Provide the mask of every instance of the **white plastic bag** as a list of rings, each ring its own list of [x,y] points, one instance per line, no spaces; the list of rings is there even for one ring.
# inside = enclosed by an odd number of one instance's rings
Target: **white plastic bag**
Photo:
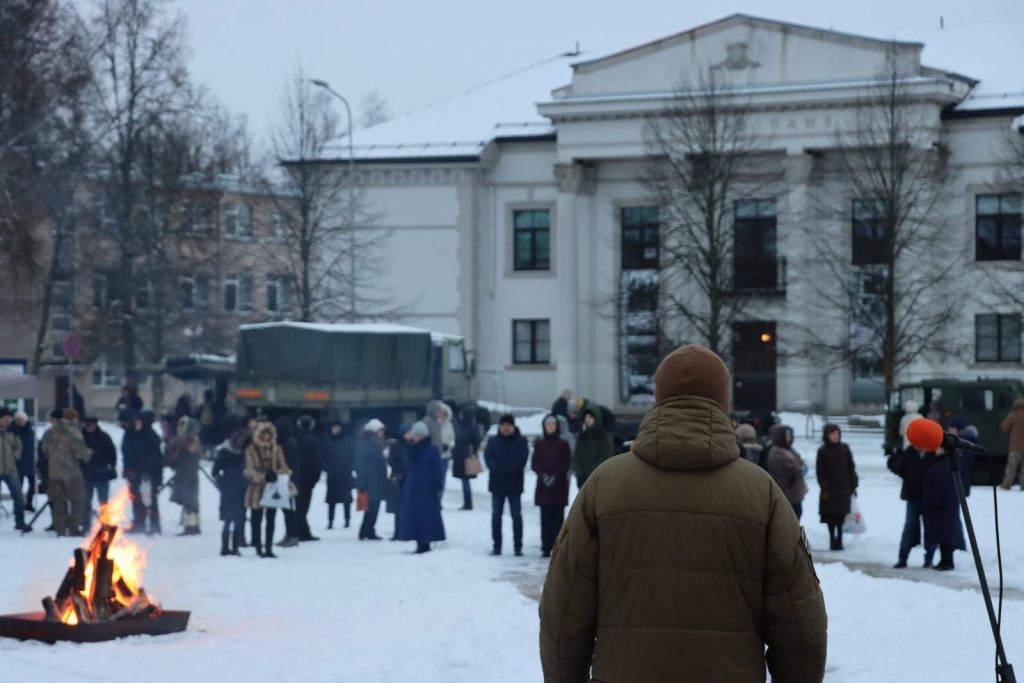
[[[843,532],[849,534],[860,534],[866,532],[866,525],[862,514],[860,511],[856,496],[851,496],[851,503],[850,512],[845,516],[843,527]]]
[[[290,497],[289,484],[289,475],[285,474],[278,474],[275,482],[266,482],[260,502],[261,507],[269,508],[294,509],[294,498]]]

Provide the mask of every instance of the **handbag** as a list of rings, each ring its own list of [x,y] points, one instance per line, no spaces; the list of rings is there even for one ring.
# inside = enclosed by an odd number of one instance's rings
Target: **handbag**
[[[856,495],[851,496],[850,512],[846,515],[843,525],[843,532],[851,534],[860,534],[866,532],[866,525],[864,521],[863,516],[859,509]]]
[[[362,490],[357,491],[356,504],[356,511],[359,512],[366,511],[369,506],[369,498],[368,491]]]
[[[276,480],[272,482],[267,482],[264,487],[263,494],[260,501],[260,506],[267,508],[277,508],[289,510],[294,510],[294,499],[290,494],[291,492],[289,487],[290,479],[289,475],[283,474],[278,474]]]
[[[482,465],[478,456],[474,454],[467,456],[464,460],[464,472],[467,477],[474,477],[482,473],[483,469]]]

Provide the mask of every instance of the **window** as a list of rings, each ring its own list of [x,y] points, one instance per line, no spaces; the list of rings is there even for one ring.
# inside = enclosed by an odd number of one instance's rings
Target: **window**
[[[111,371],[106,360],[102,358],[92,364],[92,385],[95,387],[118,387],[122,385],[119,377]]]
[[[735,202],[734,255],[734,285],[737,290],[767,290],[779,288],[779,264],[776,255],[776,234],[777,230],[776,203],[774,199],[755,199]]]
[[[449,371],[453,373],[463,373],[466,369],[466,363],[464,347],[461,341],[456,343],[451,343],[447,345],[448,357]]]
[[[247,237],[252,236],[252,222],[251,207],[247,204],[243,202],[229,202],[224,205],[223,210],[223,231],[225,235],[235,237]]]
[[[141,311],[149,309],[152,304],[152,288],[151,283],[148,278],[144,277],[136,282],[136,302],[136,309]]]
[[[622,270],[639,269],[657,269],[659,261],[659,209],[655,206],[643,206],[639,207],[626,207],[621,210],[621,266]]]
[[[513,364],[545,364],[550,363],[550,322],[546,320],[515,320],[513,324]]]
[[[976,260],[1021,260],[1021,247],[1022,203],[1020,194],[987,194],[976,196]]]
[[[1010,362],[1017,363],[1021,362],[1021,314],[977,314],[975,318],[976,344],[976,362]]]
[[[208,235],[212,232],[209,217],[210,207],[207,202],[200,200],[190,200],[183,203],[181,220],[182,222],[181,229],[186,235],[201,236]]]
[[[180,278],[180,286],[182,306],[184,310],[207,310],[209,306],[209,279],[203,275],[191,275]]]
[[[269,215],[269,233],[272,238],[279,240],[284,240],[287,236],[286,224],[284,216],[279,210],[272,210]]]
[[[550,214],[548,209],[516,210],[513,215],[514,231],[514,270],[519,271],[550,270]]]
[[[888,233],[883,221],[884,213],[884,207],[881,201],[875,200],[859,200],[853,200],[852,209],[852,264],[857,265],[883,264],[889,261],[888,248],[889,244]]]
[[[292,309],[292,292],[291,279],[285,275],[268,275],[267,280],[267,311],[271,313],[279,313],[290,314]]]
[[[252,280],[250,275],[233,274],[226,277],[224,284],[224,311],[243,313],[251,311],[252,307]]]
[[[114,283],[113,279],[102,273],[95,273],[93,276],[93,303],[94,307],[100,310],[107,310],[111,303],[116,297],[114,290]]]

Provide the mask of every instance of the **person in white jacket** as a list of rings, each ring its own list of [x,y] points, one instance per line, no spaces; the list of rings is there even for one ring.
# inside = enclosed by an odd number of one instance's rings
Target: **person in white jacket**
[[[426,407],[426,414],[423,421],[428,427],[433,442],[440,452],[444,474],[445,482],[448,476],[456,438],[454,426],[452,422],[453,416],[452,410],[445,402],[438,400],[431,400]],[[438,497],[443,498],[443,485]]]
[[[900,422],[899,427],[899,434],[903,441],[903,449],[906,450],[911,445],[906,435],[908,425],[913,421],[922,417],[919,411],[919,404],[913,400],[907,400],[904,405],[905,413]]]

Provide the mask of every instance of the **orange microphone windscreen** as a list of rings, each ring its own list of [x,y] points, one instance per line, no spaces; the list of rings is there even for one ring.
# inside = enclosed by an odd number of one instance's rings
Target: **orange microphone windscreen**
[[[911,421],[906,429],[906,435],[911,444],[923,451],[935,451],[942,445],[944,437],[944,433],[940,424],[932,420],[922,418]]]

